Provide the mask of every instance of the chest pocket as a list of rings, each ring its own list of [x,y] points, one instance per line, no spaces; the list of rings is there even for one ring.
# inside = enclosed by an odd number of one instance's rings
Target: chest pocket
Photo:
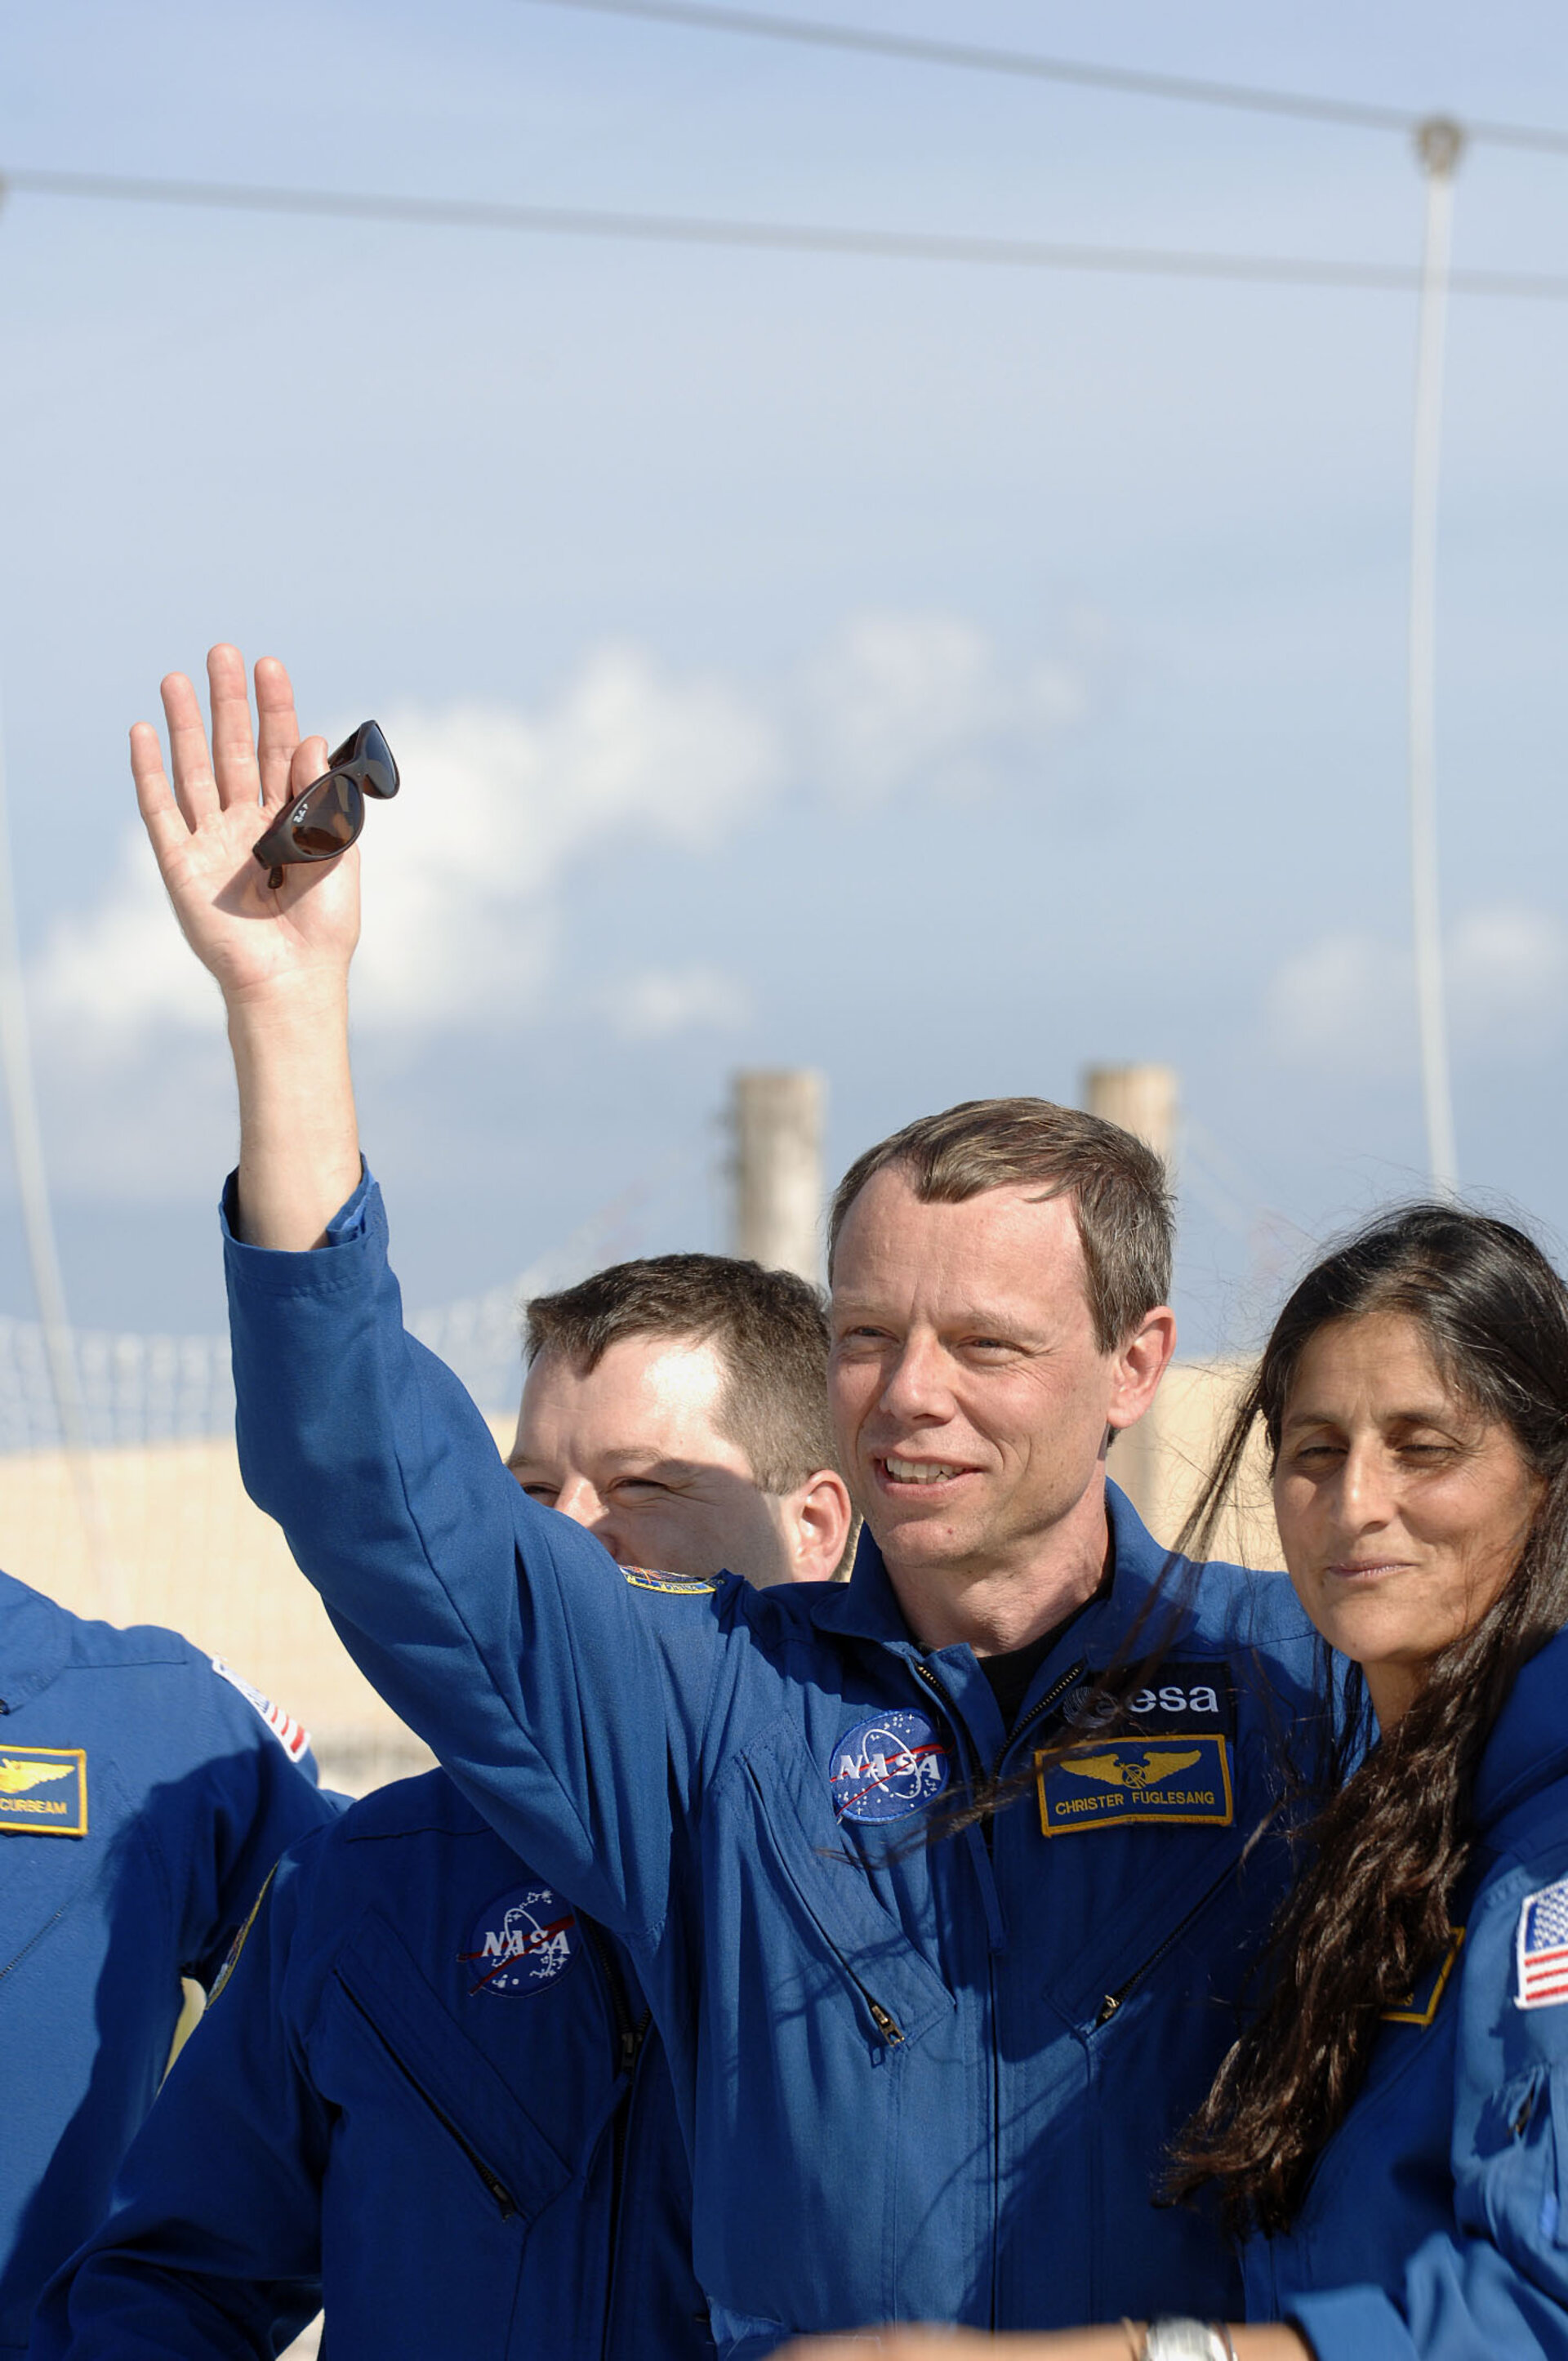
[[[105,1758],[95,1753],[90,1765],[90,1833],[79,1839],[60,1839],[16,1825],[0,1837],[0,1982],[29,1962],[39,1944],[68,1928],[74,1938],[68,1963],[54,1960],[51,1975],[67,1964],[70,1973],[95,1982],[111,1938],[111,1918],[102,1900],[112,1884],[116,1890],[115,1923],[137,1929],[138,1974],[156,1974],[166,1960],[170,1989],[178,1976],[177,1943],[170,1922],[166,1877],[156,1875],[142,1814],[133,1807]],[[93,1939],[85,1940],[79,1915],[90,1904],[95,1913]],[[160,1939],[149,1945],[150,1929],[156,1927]]]
[[[400,2079],[411,2103],[427,2111],[433,2131],[444,2135],[466,2158],[479,2186],[504,2219],[518,2213],[532,2221],[572,2180],[572,2168],[532,2120],[502,2074],[451,2017],[395,1930],[377,1912],[367,1911],[333,1971],[345,2000],[384,2055],[388,2071]],[[540,2079],[547,2087],[551,2079],[546,2060]]]
[[[789,1892],[820,1937],[822,1950],[860,2015],[871,2054],[878,2059],[897,2052],[953,2014],[956,2004],[945,1983],[869,1887],[864,1871],[848,1850],[831,1812],[826,1771],[812,1760],[793,1723],[780,1722],[741,1758],[747,1795],[758,1826],[760,1842],[772,1855]]]

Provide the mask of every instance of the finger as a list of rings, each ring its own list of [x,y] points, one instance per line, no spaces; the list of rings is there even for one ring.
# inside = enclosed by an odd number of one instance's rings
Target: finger
[[[159,686],[169,734],[174,794],[188,825],[194,829],[219,809],[216,785],[209,757],[199,702],[188,676],[173,672]]]
[[[256,698],[258,719],[259,765],[263,805],[269,817],[286,802],[291,793],[291,764],[300,740],[293,693],[288,671],[278,659],[267,657],[258,661],[255,673]]]
[[[163,766],[161,748],[157,730],[143,721],[134,725],[130,733],[130,757],[139,810],[161,872],[169,857],[190,839],[191,830],[177,804]]]
[[[294,750],[288,776],[287,788],[288,796],[297,796],[325,773],[328,767],[328,750],[324,737],[318,735],[299,741]]]
[[[259,805],[260,779],[256,755],[244,660],[239,651],[229,643],[219,643],[208,652],[207,669],[211,706],[213,764],[219,803],[226,809],[239,804]]]

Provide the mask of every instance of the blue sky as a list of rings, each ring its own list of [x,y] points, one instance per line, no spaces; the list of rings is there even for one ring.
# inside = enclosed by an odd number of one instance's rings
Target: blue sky
[[[718,1114],[736,1064],[817,1064],[829,1076],[833,1166],[913,1113],[994,1090],[1074,1096],[1084,1063],[1150,1057],[1179,1067],[1190,1126],[1179,1309],[1190,1349],[1247,1338],[1304,1245],[1421,1175],[1404,843],[1403,661],[1414,301],[1398,294],[1204,285],[192,213],[13,195],[0,213],[0,679],[45,1126],[73,1314],[88,1325],[208,1327],[220,1318],[210,1209],[234,1137],[220,1029],[201,981],[180,968],[130,830],[124,730],[217,636],[291,662],[311,727],[380,716],[404,760],[404,799],[370,818],[360,1032],[366,1144],[388,1188],[411,1297],[431,1303],[495,1285],[599,1213],[609,1252],[723,1243]],[[762,44],[505,0],[463,7],[86,5],[0,12],[0,163],[1058,239],[1409,262],[1420,248],[1420,184],[1401,139]],[[1567,306],[1469,300],[1452,311],[1442,547],[1439,785],[1461,1172],[1467,1188],[1568,1233],[1563,653],[1568,612]],[[1548,6],[1095,7],[1023,0],[841,0],[847,18],[1101,60],[1568,126],[1568,49]],[[1456,260],[1568,271],[1568,159],[1476,147],[1457,187]],[[0,1172],[0,1310],[30,1310],[7,1175]]]

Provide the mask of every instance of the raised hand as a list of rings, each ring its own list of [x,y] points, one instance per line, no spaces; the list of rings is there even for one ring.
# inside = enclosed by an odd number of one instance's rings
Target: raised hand
[[[170,673],[160,686],[170,750],[171,786],[155,728],[138,721],[130,732],[131,760],[140,812],[180,924],[194,952],[215,976],[232,1007],[236,1000],[342,987],[358,933],[358,875],[356,849],[328,863],[288,866],[275,891],[250,848],[279,811],[327,767],[325,741],[300,738],[289,674],[276,659],[263,658],[255,668],[258,736],[253,738],[244,661],[236,648],[218,644],[206,659],[213,721],[211,754],[196,692],[186,675]]]
[[[181,928],[224,991],[242,1117],[237,1221],[241,1236],[258,1246],[298,1251],[321,1244],[329,1218],[355,1189],[361,1170],[347,1047],[347,972],[358,933],[357,850],[323,863],[286,866],[280,887],[272,890],[251,849],[277,812],[326,767],[322,739],[300,740],[288,674],[276,660],[263,659],[255,671],[260,742],[253,741],[244,663],[236,648],[220,644],[207,658],[214,734],[210,757],[196,692],[183,675],[170,675],[161,683],[174,784],[165,774],[157,730],[139,723],[131,731],[131,758],[141,814]]]

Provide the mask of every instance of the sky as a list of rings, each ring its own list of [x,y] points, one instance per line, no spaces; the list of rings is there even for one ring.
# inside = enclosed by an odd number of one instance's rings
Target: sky
[[[1245,1346],[1314,1245],[1425,1174],[1409,947],[1403,727],[1414,297],[248,215],[11,193],[0,212],[0,678],[16,878],[44,1130],[71,1316],[83,1326],[201,1332],[222,1323],[214,1205],[236,1131],[217,1002],[178,941],[137,834],[124,733],[219,638],[291,664],[308,729],[380,719],[400,755],[403,797],[369,814],[356,1019],[364,1134],[412,1304],[479,1294],[587,1235],[596,1256],[727,1245],[722,1110],[737,1066],[815,1065],[829,1084],[829,1172],[915,1114],[992,1092],[1077,1098],[1086,1064],[1163,1060],[1180,1073],[1183,1348]],[[0,172],[31,167],[892,229],[1411,264],[1420,254],[1422,183],[1402,137],[796,48],[512,0],[421,9],[398,0],[27,8],[0,0]],[[1456,296],[1451,311],[1440,554],[1438,797],[1459,1159],[1465,1191],[1568,1235],[1568,921],[1562,662],[1568,612],[1568,304]],[[1547,0],[1279,9],[1011,0],[775,0],[777,11],[1466,115],[1568,126],[1568,44]],[[1475,143],[1455,189],[1458,265],[1568,273],[1568,159]],[[0,1313],[32,1313],[12,1179],[0,1156]]]

